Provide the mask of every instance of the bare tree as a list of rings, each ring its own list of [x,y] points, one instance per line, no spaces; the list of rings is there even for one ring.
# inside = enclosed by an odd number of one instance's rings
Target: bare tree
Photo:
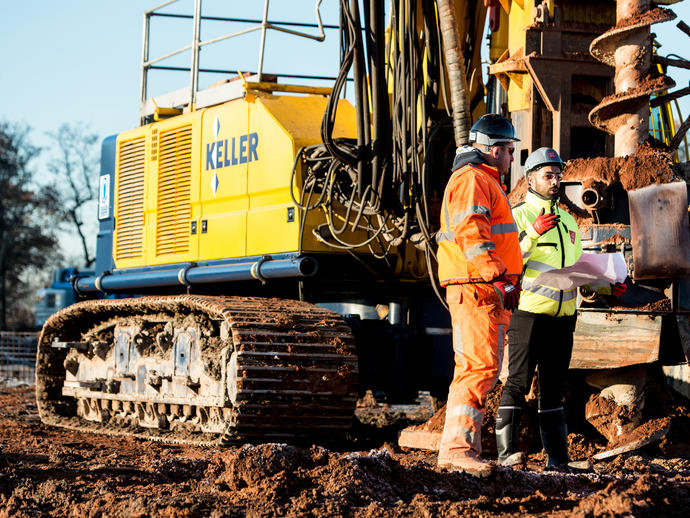
[[[62,124],[56,132],[47,133],[55,143],[53,157],[48,163],[48,169],[53,175],[56,181],[52,186],[61,201],[61,210],[64,221],[75,230],[81,243],[84,266],[88,267],[92,265],[95,260],[95,256],[90,249],[88,244],[84,226],[83,211],[85,206],[90,202],[95,200],[98,181],[98,136],[89,132],[79,124]]]
[[[24,314],[31,294],[31,278],[27,279],[26,274],[46,266],[53,259],[56,242],[54,225],[49,224],[57,212],[57,201],[48,188],[38,188],[33,182],[33,173],[28,167],[28,163],[38,154],[38,149],[30,144],[27,138],[28,128],[0,121],[0,329],[8,329],[8,324],[12,319],[15,327],[26,325],[26,322],[17,322],[17,315]]]

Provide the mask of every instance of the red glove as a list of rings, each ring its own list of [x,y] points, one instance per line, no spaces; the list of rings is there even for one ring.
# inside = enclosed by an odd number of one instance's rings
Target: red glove
[[[612,295],[617,298],[621,297],[626,291],[627,289],[627,285],[623,283],[617,282],[619,283],[611,284],[612,291]]]
[[[542,208],[538,216],[535,220],[532,226],[536,232],[540,235],[542,235],[556,226],[560,220],[559,216],[551,213],[545,214],[545,210],[546,209]]]
[[[519,301],[520,288],[509,281],[504,273],[493,280],[492,283],[494,288],[501,300],[503,308],[511,311],[517,308]]]

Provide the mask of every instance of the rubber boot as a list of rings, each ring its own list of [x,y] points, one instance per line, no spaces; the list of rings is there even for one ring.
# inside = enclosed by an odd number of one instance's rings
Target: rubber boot
[[[563,408],[556,409],[539,410],[539,418],[540,434],[543,446],[547,454],[547,468],[561,466],[565,467],[569,461],[567,438],[568,436],[565,415]]]
[[[539,417],[540,433],[544,449],[547,454],[547,462],[546,469],[570,472],[589,472],[593,471],[592,464],[588,461],[570,461],[568,451],[568,433],[564,409],[562,408],[544,411],[539,410]]]
[[[510,467],[523,467],[526,463],[526,455],[522,452],[518,452],[519,428],[521,407],[499,407],[497,411],[495,430],[499,465]]]

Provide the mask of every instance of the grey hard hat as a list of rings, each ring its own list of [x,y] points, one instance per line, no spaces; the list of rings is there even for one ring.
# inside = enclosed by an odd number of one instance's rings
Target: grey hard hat
[[[471,128],[469,136],[470,142],[475,142],[481,145],[492,146],[501,143],[519,141],[515,136],[515,131],[511,122],[506,118],[497,114],[486,114],[478,119]]]
[[[541,147],[530,154],[527,158],[524,165],[524,174],[526,179],[528,174],[528,173],[547,165],[556,165],[562,170],[564,166],[563,162],[557,152],[553,148],[545,147]]]

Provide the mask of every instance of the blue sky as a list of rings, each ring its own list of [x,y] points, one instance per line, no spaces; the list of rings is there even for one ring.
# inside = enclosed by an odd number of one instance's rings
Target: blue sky
[[[11,2],[4,0],[0,19],[0,46],[3,50],[0,71],[0,118],[28,123],[33,129],[34,140],[44,144],[43,132],[55,130],[62,122],[83,122],[102,137],[134,127],[138,124],[139,90],[143,11],[161,2],[125,0],[67,0],[60,2],[29,0]],[[327,46],[273,33],[269,34],[265,70],[283,72],[306,71],[317,74],[334,75],[337,67],[337,31],[327,31]],[[223,54],[225,67],[253,71],[258,63],[258,32],[202,52],[202,66]],[[191,42],[191,22],[166,19],[154,21],[152,55],[162,54]],[[261,17],[263,1],[204,0],[204,14],[228,16],[228,3],[233,17]],[[269,18],[284,20],[314,21],[314,0],[272,0]],[[689,58],[690,38],[679,31],[673,21],[654,27],[662,46],[661,54],[675,53]],[[184,86],[190,82],[186,73],[159,73],[151,79],[154,94]],[[324,0],[321,9],[324,23],[337,24],[337,0]],[[208,26],[204,39],[237,29],[240,25]],[[682,2],[672,7],[680,19],[690,21],[690,2]],[[169,12],[192,12],[193,0],[181,0],[178,4],[165,9]],[[679,86],[687,86],[690,79],[689,71],[673,69],[672,74]],[[169,64],[188,65],[188,52]],[[217,76],[202,77],[202,87],[222,77]],[[683,101],[684,115],[690,112],[690,98]]]
[[[26,121],[34,130],[34,139],[41,141],[43,132],[55,130],[62,122],[86,122],[98,135],[105,136],[138,126],[143,12],[162,2],[123,0],[114,1],[70,0],[59,2],[23,0],[15,2],[4,1],[0,18],[0,46],[3,50],[0,71],[0,90],[2,94],[0,118],[15,121]],[[298,51],[289,53],[283,51],[287,37],[276,33],[269,33],[264,71],[287,72],[307,70],[322,74],[320,63],[329,63],[328,75],[334,75],[337,69],[337,31],[327,31],[329,48],[319,47],[308,40],[299,41]],[[222,61],[230,69],[255,70],[258,62],[258,32],[202,51],[202,65],[209,64],[221,53],[231,56]],[[155,19],[152,26],[153,40],[151,57],[158,56],[190,43],[192,36],[190,20]],[[269,18],[315,22],[314,0],[272,0]],[[234,17],[261,18],[263,2],[205,0],[204,15],[228,16],[228,3]],[[157,94],[189,85],[189,74],[180,72],[157,72],[151,79],[152,93]],[[207,39],[248,25],[211,23],[202,37]],[[324,0],[321,11],[324,23],[337,24],[337,0]],[[167,8],[167,12],[192,13],[192,0],[184,0]],[[165,64],[189,66],[190,58],[188,52]],[[223,76],[203,76],[201,86],[207,85]]]

